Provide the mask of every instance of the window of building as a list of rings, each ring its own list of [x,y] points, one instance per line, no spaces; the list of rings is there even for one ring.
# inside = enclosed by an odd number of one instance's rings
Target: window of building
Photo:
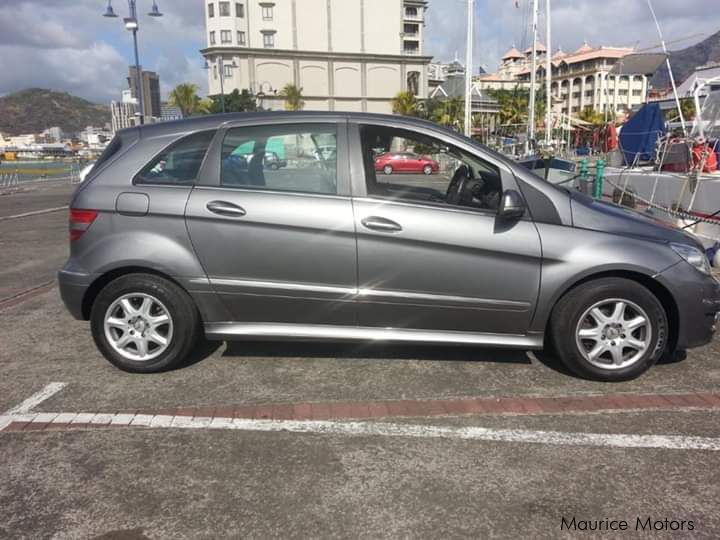
[[[499,205],[502,192],[501,174],[497,167],[477,156],[451,146],[440,140],[407,130],[378,126],[363,126],[361,138],[367,187],[369,197],[437,206],[450,205],[495,212]]]
[[[232,65],[226,64],[223,66],[224,76],[226,78],[231,78],[233,74],[233,69]]]
[[[410,71],[407,75],[407,90],[414,95],[419,95],[420,79],[420,72],[416,71]]]
[[[230,43],[232,42],[231,35],[231,31],[229,30],[222,30],[221,33],[221,43],[226,44]]]
[[[274,4],[261,4],[262,8],[262,19],[265,21],[269,21],[273,20],[274,12]]]
[[[221,17],[226,16],[230,16],[230,2],[228,1],[223,1],[219,2],[219,14]]]
[[[406,36],[414,36],[418,34],[419,30],[419,26],[416,24],[411,24],[405,23],[403,31]]]
[[[628,90],[626,89],[621,89],[618,91],[618,95],[621,96],[627,96],[628,94]]]
[[[237,37],[238,45],[245,46],[246,44],[246,35],[244,31],[238,31],[237,33]]]
[[[415,7],[406,7],[405,10],[405,16],[410,18],[414,18],[418,16],[418,9]]]
[[[222,186],[227,187],[332,195],[337,194],[337,129],[335,125],[323,124],[308,125],[288,125],[234,128],[229,130],[223,142],[221,180]]]
[[[642,96],[642,90],[633,90],[632,93],[633,96],[636,97]]]
[[[245,8],[244,4],[237,2],[235,3],[236,17],[240,18],[244,18],[245,14]]]
[[[275,44],[275,36],[274,32],[263,32],[263,44],[265,48],[274,48]]]
[[[209,18],[213,18],[214,16],[214,5],[213,3],[209,3],[208,6],[208,16]]]
[[[147,165],[135,178],[135,183],[144,184],[177,185],[192,185],[196,179],[205,155],[216,131],[203,131],[188,136],[173,144]]]
[[[209,34],[209,39],[210,45],[215,45],[216,43],[216,35],[215,31],[211,31]]]
[[[217,65],[213,65],[213,77],[216,81],[218,78],[218,72]]]

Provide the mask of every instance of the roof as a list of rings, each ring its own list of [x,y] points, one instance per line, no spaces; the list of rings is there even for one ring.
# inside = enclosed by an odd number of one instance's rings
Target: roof
[[[505,53],[505,55],[500,59],[504,60],[513,59],[519,59],[523,58],[523,54],[518,51],[514,46]]]
[[[587,42],[585,40],[582,46],[576,50],[574,54],[580,54],[589,52],[593,50],[593,49]]]
[[[541,42],[537,42],[536,45],[537,52],[546,52],[547,48]],[[531,54],[532,52],[532,46],[531,44],[524,52],[524,54]]]
[[[465,96],[465,77],[448,77],[444,83],[434,89],[430,97],[435,98],[456,98]],[[476,102],[495,103],[496,101],[489,96],[484,94],[474,83],[471,89],[472,102]]]
[[[713,78],[720,77],[720,63],[697,67],[695,72],[688,77],[678,88],[678,94],[681,96],[691,96],[694,90],[695,82],[699,79],[703,79],[708,80]]]
[[[639,53],[632,53],[623,56],[621,61],[617,62],[613,67],[609,74],[616,75],[639,74],[650,76],[654,75],[657,70],[666,59],[665,53],[649,53],[645,54]]]

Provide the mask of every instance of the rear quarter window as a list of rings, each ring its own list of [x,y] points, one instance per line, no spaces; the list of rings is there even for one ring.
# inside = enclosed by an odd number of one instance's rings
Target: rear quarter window
[[[210,130],[192,134],[177,141],[164,150],[145,166],[135,178],[135,184],[176,185],[194,185],[201,166],[216,130]]]

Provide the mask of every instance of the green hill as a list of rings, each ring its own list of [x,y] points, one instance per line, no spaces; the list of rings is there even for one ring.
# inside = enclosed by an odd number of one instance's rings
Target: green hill
[[[110,110],[108,106],[99,105],[64,92],[58,92],[45,89],[32,88],[13,93],[0,98],[0,132],[7,135],[15,135],[41,132],[48,127],[59,126],[66,134],[73,134],[83,130],[87,126],[103,126],[111,120]]]

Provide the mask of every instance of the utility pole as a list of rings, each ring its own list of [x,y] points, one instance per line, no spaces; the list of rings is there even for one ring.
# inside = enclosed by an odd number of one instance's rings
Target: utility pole
[[[464,131],[465,135],[470,137],[472,133],[472,95],[471,97],[472,83],[473,51],[474,39],[474,0],[468,0],[467,42],[466,59],[465,101],[465,108]]]
[[[530,150],[529,145],[535,138],[535,120],[537,72],[537,40],[538,22],[539,0],[533,0],[532,47],[531,80],[529,112],[528,130],[526,146],[526,154]]]
[[[552,51],[551,28],[551,0],[546,0],[546,82],[546,119],[545,140],[546,146],[550,147],[552,140],[552,132],[553,118],[551,88],[552,72]]]

